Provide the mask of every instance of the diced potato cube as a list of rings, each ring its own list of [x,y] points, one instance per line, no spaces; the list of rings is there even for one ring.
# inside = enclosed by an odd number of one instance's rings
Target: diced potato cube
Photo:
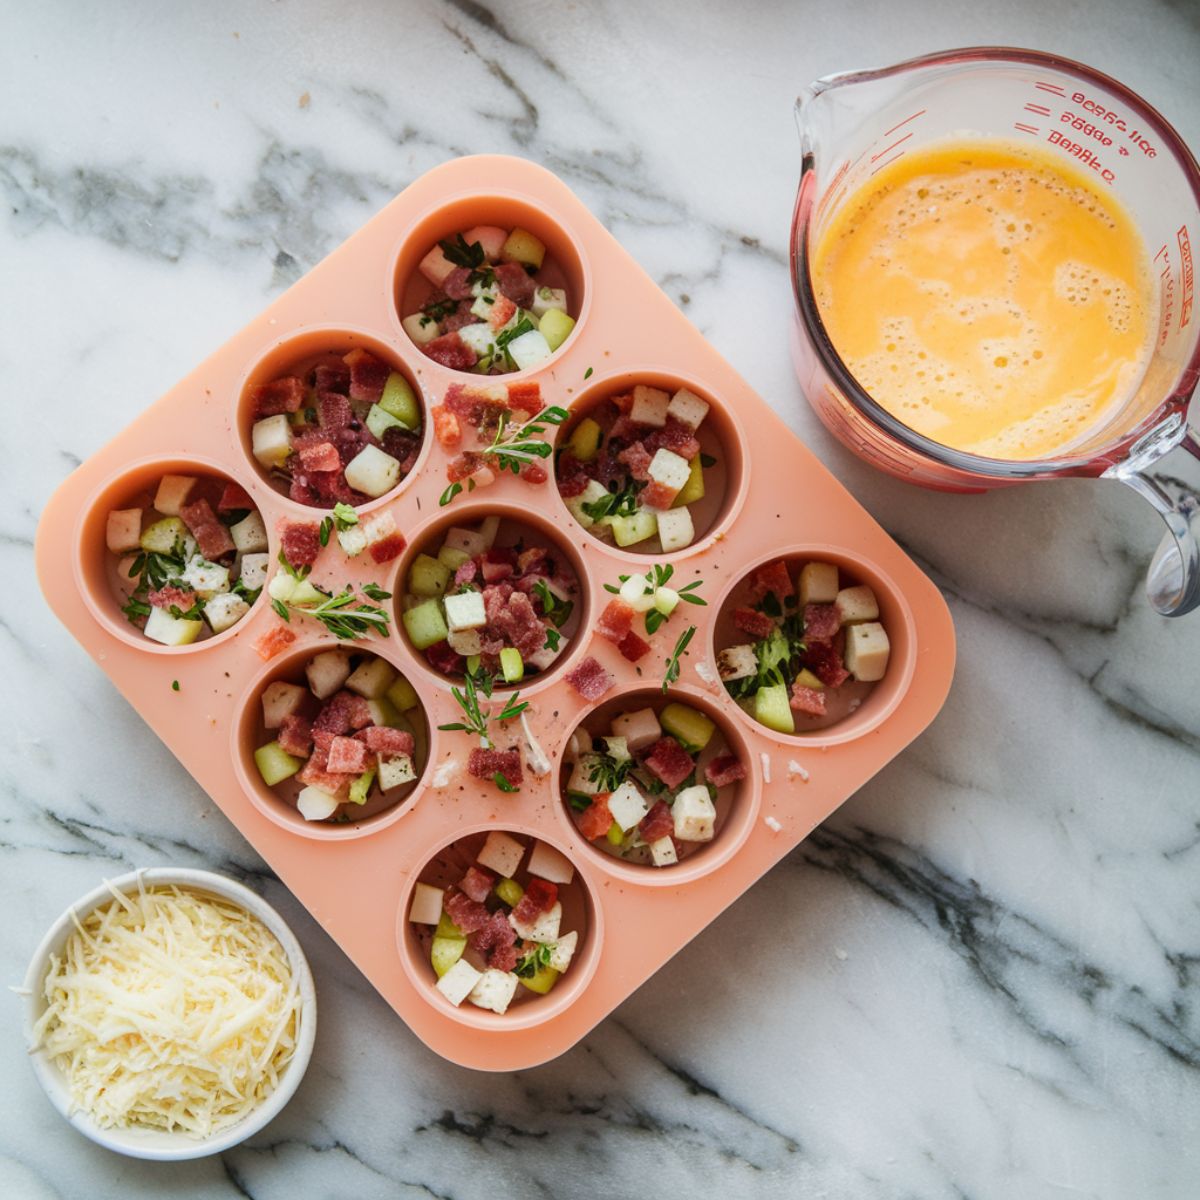
[[[567,307],[567,297],[565,289],[558,289],[541,286],[536,288],[531,306],[534,316],[540,319],[547,312],[553,310],[565,312]]]
[[[443,890],[428,884],[417,882],[414,888],[409,914],[409,921],[418,924],[437,925],[441,918],[443,906]]]
[[[560,973],[567,969],[576,951],[579,936],[577,931],[570,931],[557,940],[552,946],[548,966]]]
[[[180,475],[165,475],[160,482],[154,498],[154,507],[159,513],[169,516],[178,516],[182,507],[187,503],[187,497],[196,482],[195,477]]]
[[[565,885],[572,881],[574,874],[574,867],[568,858],[553,847],[540,840],[534,843],[527,866],[528,873],[556,884]]]
[[[377,699],[385,694],[397,675],[396,670],[383,658],[375,657],[366,659],[358,665],[346,680],[345,687],[369,700]]]
[[[499,1014],[505,1013],[511,1002],[518,983],[518,978],[515,973],[489,968],[482,973],[467,997],[472,1004]]]
[[[638,423],[659,428],[665,426],[670,399],[669,393],[660,389],[640,384],[633,388],[633,401],[629,415],[631,420]]]
[[[377,755],[379,788],[385,792],[415,781],[417,777],[415,765],[411,756],[407,754],[399,754],[389,756]]]
[[[672,865],[679,861],[674,842],[670,835],[666,835],[648,844],[652,861],[655,866],[663,866]]]
[[[292,431],[287,414],[278,414],[256,421],[252,427],[252,452],[257,461],[265,468],[270,469],[282,465],[292,452]]]
[[[533,329],[513,339],[507,346],[508,353],[518,368],[523,370],[535,366],[549,358],[553,351],[547,339],[539,329]]]
[[[477,531],[452,526],[445,535],[444,546],[465,553],[468,558],[475,558],[489,548],[489,542]]]
[[[600,784],[592,779],[592,774],[600,760],[601,756],[591,751],[589,740],[587,748],[579,754],[575,761],[566,786],[568,793],[589,796],[596,795],[602,790]]]
[[[482,654],[482,638],[478,628],[464,630],[449,630],[447,640],[452,650],[465,657],[477,656]]]
[[[483,846],[476,857],[478,863],[504,878],[513,878],[525,853],[525,847],[520,841],[505,833],[493,830],[489,832]]]
[[[229,569],[219,564],[209,562],[197,555],[189,560],[181,577],[183,582],[205,600],[217,594],[227,592],[230,586]]]
[[[835,602],[842,624],[854,624],[879,620],[879,609],[877,599],[872,589],[865,585],[841,589],[837,594]]]
[[[712,840],[715,830],[716,811],[706,786],[696,785],[681,790],[676,796],[672,808],[675,825],[674,836],[680,840],[696,842]]]
[[[625,832],[636,826],[649,810],[649,802],[632,780],[625,780],[609,797],[609,811],[615,823]]]
[[[321,652],[313,656],[304,667],[310,690],[319,699],[326,699],[342,688],[350,674],[351,668],[348,652],[338,649]]]
[[[500,525],[500,517],[493,515],[489,515],[480,522],[479,533],[485,549],[490,549],[494,546]]]
[[[801,604],[816,603],[832,603],[836,600],[838,592],[838,567],[834,564],[817,561],[811,561],[804,564],[799,574],[799,598]]]
[[[645,575],[634,573],[621,586],[618,593],[619,598],[639,613],[647,612],[654,607],[654,588]]]
[[[718,651],[717,660],[718,674],[722,681],[730,681],[757,675],[758,663],[752,644],[740,644]]]
[[[589,528],[595,523],[594,518],[585,511],[583,505],[588,504],[593,504],[609,495],[608,490],[596,480],[589,480],[585,490],[577,496],[567,498],[565,502],[569,510],[578,522],[585,528]]]
[[[876,682],[882,679],[886,671],[890,654],[890,644],[888,636],[882,624],[876,622],[848,626],[845,654],[845,666],[860,682]]]
[[[310,785],[303,788],[297,796],[297,809],[306,821],[315,821],[328,819],[337,809],[339,802],[335,796],[319,788]]]
[[[687,483],[690,473],[690,464],[688,460],[666,448],[659,448],[655,453],[647,469],[649,478],[653,482],[658,483],[675,494]]]
[[[652,744],[662,736],[662,730],[658,717],[652,708],[647,707],[630,713],[623,713],[612,720],[612,731],[616,735],[625,737],[630,752],[636,752]]]
[[[240,562],[239,578],[246,589],[254,591],[263,587],[266,581],[270,566],[269,554],[263,553],[253,553],[243,555]]]
[[[122,510],[113,510],[108,513],[106,525],[106,543],[109,550],[118,555],[139,550],[143,515],[143,511],[140,507]]]
[[[517,227],[512,230],[501,248],[500,257],[502,261],[519,263],[535,270],[540,269],[544,262],[546,247],[535,235],[524,229]]]
[[[435,245],[424,257],[418,265],[418,271],[436,287],[440,288],[450,273],[454,270],[455,266],[445,255],[439,245]]]
[[[709,404],[693,392],[686,388],[680,388],[671,398],[667,411],[669,415],[694,430],[703,422],[709,411]]]
[[[349,557],[355,557],[364,551],[367,547],[367,534],[361,525],[354,525],[347,529],[337,531],[337,540],[343,552]]]
[[[605,519],[612,529],[614,540],[618,546],[625,547],[647,540],[657,534],[658,526],[656,512],[643,508],[635,510],[631,516],[611,516]]]
[[[664,553],[672,553],[682,549],[691,544],[695,536],[694,526],[690,511],[686,506],[659,512],[657,516],[658,534]]]
[[[236,549],[241,553],[262,552],[268,550],[268,539],[265,524],[258,510],[252,510],[244,519],[230,527],[230,533]]]
[[[443,601],[448,629],[455,631],[483,628],[487,623],[487,616],[482,592],[472,591],[445,596]]]
[[[560,633],[556,644],[552,646],[544,643],[542,647],[529,656],[526,662],[528,667],[541,671],[548,669],[558,657],[562,655],[568,647],[569,639]]]
[[[152,640],[168,646],[180,646],[192,643],[199,637],[204,623],[199,619],[191,620],[172,617],[166,609],[155,607],[148,618],[144,630],[145,635]]]
[[[562,903],[557,900],[550,910],[539,913],[530,924],[515,919],[512,913],[509,914],[509,921],[520,936],[526,940],[541,942],[552,942],[558,939],[562,916]]]
[[[397,484],[400,477],[400,461],[375,446],[368,443],[346,466],[344,474],[347,484],[352,488],[372,497],[382,496]]]
[[[276,729],[280,727],[285,717],[296,714],[302,707],[308,694],[307,689],[299,685],[280,680],[269,683],[262,693],[263,724],[266,729]]]
[[[483,975],[464,959],[460,958],[437,980],[436,987],[453,1006],[458,1007],[472,991]]]
[[[446,638],[448,631],[442,610],[442,602],[436,599],[429,599],[404,612],[402,618],[405,629],[414,646],[419,650],[423,650]]]
[[[460,328],[457,332],[464,343],[476,354],[477,358],[483,358],[491,352],[496,336],[490,325],[485,322],[479,322]]]
[[[415,344],[419,346],[426,344],[439,336],[438,329],[438,323],[421,312],[416,312],[402,319],[402,327]]]
[[[250,607],[242,596],[232,592],[227,592],[210,597],[205,604],[204,615],[214,633],[219,633],[231,627],[243,618],[249,611]]]

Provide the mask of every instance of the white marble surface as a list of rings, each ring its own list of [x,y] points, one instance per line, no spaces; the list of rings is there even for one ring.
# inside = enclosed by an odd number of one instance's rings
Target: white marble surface
[[[1194,3],[841,4],[529,3],[384,3],[0,4],[0,398],[7,463],[0,514],[0,670],[5,682],[5,737],[0,740],[0,975],[15,983],[42,928],[73,896],[131,865],[206,865],[248,880],[283,910],[310,951],[323,1008],[315,1061],[295,1101],[259,1138],[216,1159],[169,1168],[117,1159],[76,1137],[44,1102],[24,1061],[14,999],[0,1028],[0,1196],[9,1197],[322,1197],[669,1196],[1163,1200],[1200,1195],[1200,616],[1172,624],[1152,616],[1139,595],[1155,519],[1115,485],[1072,483],[969,500],[921,493],[871,473],[829,440],[806,407],[787,363],[786,233],[798,165],[790,100],[812,76],[955,44],[995,41],[1057,49],[1106,69],[1160,105],[1194,147],[1200,144],[1200,12]],[[560,172],[700,327],[946,588],[960,635],[960,669],[948,706],[934,728],[579,1046],[554,1064],[501,1079],[452,1068],[429,1052],[397,1020],[39,604],[30,541],[41,504],[67,472],[422,170],[460,152],[524,153]]]

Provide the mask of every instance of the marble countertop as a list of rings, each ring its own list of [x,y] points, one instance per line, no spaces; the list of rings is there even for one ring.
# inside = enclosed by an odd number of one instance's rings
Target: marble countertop
[[[295,1100],[263,1134],[220,1157],[172,1168],[121,1160],[76,1137],[45,1102],[24,1059],[15,997],[0,1031],[0,1194],[7,1198],[288,1197],[666,1196],[1182,1200],[1200,1191],[1200,616],[1172,623],[1152,615],[1140,593],[1157,520],[1122,488],[1080,481],[967,499],[921,492],[873,473],[832,442],[809,411],[789,367],[786,234],[798,168],[791,99],[814,76],[952,45],[992,41],[1058,50],[1110,72],[1160,106],[1193,146],[1200,146],[1200,18],[1188,3],[957,6],[870,1],[835,5],[638,3],[335,3],[30,5],[4,0],[0,120],[0,360],[7,471],[0,487],[0,561],[9,588],[0,615],[6,734],[0,744],[0,975],[15,984],[42,929],[76,894],[134,865],[203,865],[251,882],[292,922],[316,970],[323,1012],[313,1064]],[[32,570],[32,533],[42,505],[62,477],[423,170],[459,153],[525,154],[559,172],[716,345],[946,590],[960,637],[959,671],[945,712],[925,735],[575,1049],[550,1065],[504,1077],[480,1075],[444,1063],[407,1031],[42,606]]]

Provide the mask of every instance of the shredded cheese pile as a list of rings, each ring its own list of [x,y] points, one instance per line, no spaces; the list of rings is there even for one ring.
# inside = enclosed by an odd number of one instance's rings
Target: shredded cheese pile
[[[148,1127],[205,1138],[234,1124],[270,1095],[295,1051],[301,998],[285,952],[275,936],[256,918],[230,901],[172,887],[121,893],[79,920],[60,957],[52,956],[43,989],[47,1007],[34,1029],[34,1049],[44,1048],[68,1079],[73,1110],[84,1110],[104,1128]]]

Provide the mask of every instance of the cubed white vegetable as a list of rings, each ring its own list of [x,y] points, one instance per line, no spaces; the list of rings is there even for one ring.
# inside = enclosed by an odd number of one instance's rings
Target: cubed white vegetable
[[[339,804],[337,797],[314,786],[305,786],[297,796],[296,802],[298,811],[308,821],[324,820],[333,815]]]
[[[463,630],[448,630],[447,641],[451,649],[456,653],[465,657],[470,657],[482,654],[482,638],[478,628]]]
[[[591,735],[581,728],[577,728],[571,735],[563,752],[567,762],[576,763],[582,755],[592,752],[592,740]]]
[[[542,841],[536,841],[533,846],[527,868],[530,874],[556,884],[565,885],[572,881],[574,874],[574,868],[570,860],[553,847]]]
[[[438,925],[442,914],[444,893],[442,889],[418,881],[414,888],[409,915],[410,922],[418,924]]]
[[[444,596],[443,601],[448,630],[457,631],[483,628],[487,623],[486,609],[482,593],[476,590]]]
[[[478,358],[482,358],[491,352],[496,336],[490,325],[485,322],[480,322],[459,328],[458,333],[463,342],[475,353]]]
[[[417,777],[414,762],[409,754],[385,755],[377,755],[378,770],[377,782],[382,792],[386,792],[415,781]]]
[[[267,590],[270,598],[285,603],[289,602],[296,589],[297,581],[294,576],[284,571],[280,570],[271,578]]]
[[[534,297],[530,308],[534,316],[540,319],[547,311],[556,310],[565,312],[567,308],[567,294],[565,290],[540,286],[535,289]]]
[[[676,493],[687,483],[690,475],[690,462],[678,454],[665,448],[659,448],[655,453],[647,469],[649,479]]]
[[[183,582],[205,600],[217,594],[227,592],[230,586],[229,569],[219,564],[209,562],[199,555],[189,560],[182,575]]]
[[[354,557],[363,552],[367,546],[367,539],[365,529],[360,525],[355,525],[337,532],[337,538],[342,551],[349,557]]]
[[[680,602],[680,596],[678,592],[668,586],[658,586],[654,592],[654,607],[665,616],[670,616],[678,606]]]
[[[624,833],[637,825],[649,810],[649,802],[634,782],[628,779],[610,794],[608,803],[610,815]]]
[[[665,866],[675,864],[679,860],[672,836],[666,835],[648,844],[652,862],[656,866]]]
[[[585,490],[577,496],[567,498],[565,502],[569,510],[579,523],[585,528],[589,528],[596,522],[582,507],[586,504],[593,504],[609,495],[608,490],[596,480],[589,480]]]
[[[694,785],[678,792],[672,806],[672,813],[674,820],[674,836],[681,840],[696,842],[713,840],[715,828],[716,811],[706,786]]]
[[[664,553],[672,553],[682,549],[691,544],[695,536],[694,525],[688,505],[677,507],[658,512],[658,534]]]
[[[491,325],[491,315],[495,306],[497,291],[492,288],[482,288],[477,283],[473,289],[476,297],[471,306],[471,313],[481,321]]]
[[[834,564],[818,561],[810,561],[802,567],[799,577],[799,598],[801,604],[816,603],[834,603],[838,593],[838,568]]]
[[[292,452],[292,430],[286,414],[277,414],[255,422],[252,428],[252,452],[257,461],[265,468],[270,469],[282,465]]]
[[[721,650],[717,656],[718,674],[723,681],[730,681],[756,675],[758,670],[757,658],[752,644],[740,644]]]
[[[383,511],[364,519],[361,523],[367,547],[383,541],[397,533],[397,528],[393,514],[387,511]]]
[[[500,260],[503,247],[509,236],[509,230],[496,226],[478,225],[465,232],[462,237],[469,247],[478,242],[481,246],[488,262],[496,262]]]
[[[363,660],[352,672],[344,684],[347,689],[367,699],[377,699],[385,693],[397,676],[397,672],[384,658],[372,657]]]
[[[660,428],[665,426],[670,399],[669,393],[660,389],[644,385],[635,385],[633,393],[633,400],[629,415],[631,420],[637,423]]]
[[[514,996],[518,983],[517,976],[511,972],[487,968],[476,982],[468,996],[469,1001],[476,1006],[501,1014],[506,1012]]]
[[[108,513],[106,525],[106,543],[109,550],[117,554],[140,550],[140,539],[143,515],[143,511],[140,507],[122,510],[113,510]]]
[[[603,739],[609,757],[618,762],[626,760],[631,757],[629,750],[627,738],[620,736],[608,736]]]
[[[567,792],[588,796],[599,794],[602,789],[599,782],[593,781],[592,774],[601,760],[601,756],[591,751],[589,738],[589,746],[587,750],[579,754],[573,765],[566,787]]]
[[[703,422],[709,411],[709,404],[693,392],[686,388],[680,388],[671,398],[667,411],[669,415],[694,430]]]
[[[204,615],[214,633],[222,632],[240,621],[248,612],[250,607],[243,597],[233,592],[227,592],[209,597],[204,608]]]
[[[518,935],[527,940],[546,943],[555,941],[558,937],[562,918],[562,903],[557,901],[548,911],[538,913],[534,920],[528,924],[516,919],[513,913],[509,913],[509,920]]]
[[[634,573],[621,585],[618,595],[620,599],[632,607],[635,612],[642,613],[649,611],[654,605],[654,589],[645,575]]]
[[[519,369],[527,369],[547,360],[553,353],[544,335],[537,329],[533,329],[515,338],[508,343],[507,349],[510,356]]]
[[[447,532],[444,539],[444,546],[465,553],[469,558],[474,558],[489,548],[487,541],[479,532],[458,527],[451,527]]]
[[[145,635],[152,640],[168,646],[182,646],[195,641],[204,627],[200,619],[191,620],[173,618],[166,609],[155,607],[148,618],[144,630]]]
[[[570,640],[560,633],[556,643],[552,646],[545,643],[536,651],[525,659],[526,665],[539,671],[545,671],[564,653],[568,646]]]
[[[490,831],[483,846],[476,857],[479,864],[495,872],[501,877],[512,878],[515,874],[523,857],[525,848],[522,843],[509,835],[499,831]]]
[[[458,1007],[469,995],[483,974],[461,957],[438,980],[435,986],[453,1006]]]
[[[351,667],[348,653],[344,650],[336,649],[317,653],[304,667],[310,690],[319,699],[326,699],[342,688],[350,673]]]
[[[864,682],[876,682],[882,679],[886,671],[890,654],[890,644],[888,636],[882,624],[876,622],[848,626],[847,633],[844,664],[857,680]]]
[[[662,736],[661,726],[657,716],[651,707],[621,714],[613,719],[612,730],[615,735],[625,737],[629,750],[635,752],[650,745]]]
[[[230,533],[236,549],[243,553],[267,551],[268,547],[267,531],[263,520],[258,510],[253,510],[244,518],[230,527]]]
[[[347,483],[351,488],[375,498],[383,495],[399,482],[401,463],[375,445],[368,444],[346,465],[344,473]]]
[[[270,566],[269,554],[263,553],[253,553],[243,555],[240,562],[239,578],[246,589],[255,591],[265,585]]]
[[[869,586],[861,585],[840,590],[837,594],[835,602],[842,624],[855,624],[865,622],[877,621],[879,617],[879,609],[876,595]]]
[[[494,546],[500,525],[500,518],[495,515],[489,515],[480,522],[479,535],[483,541],[484,549],[490,549]],[[506,397],[503,402],[507,403]]]
[[[196,481],[195,477],[180,475],[165,475],[160,482],[154,498],[154,508],[165,516],[179,516],[181,508],[187,503],[187,498]]]
[[[561,973],[567,969],[576,951],[579,936],[577,931],[570,931],[557,940],[552,946],[548,964],[553,969]]]
[[[261,700],[262,704],[264,728],[270,730],[280,728],[285,717],[296,714],[305,702],[308,690],[299,685],[280,680],[271,683],[264,689]]]
[[[402,319],[402,327],[408,335],[418,346],[426,344],[439,336],[438,329],[438,323],[421,312],[416,312]]]
[[[447,258],[439,245],[435,245],[422,259],[418,265],[418,271],[436,287],[440,288],[448,276],[455,268],[455,264]]]

